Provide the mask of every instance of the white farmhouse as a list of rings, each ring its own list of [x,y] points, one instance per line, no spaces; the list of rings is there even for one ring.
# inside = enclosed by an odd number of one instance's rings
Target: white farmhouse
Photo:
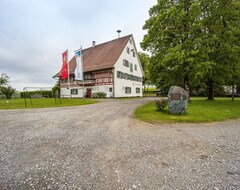
[[[69,97],[69,95],[72,97],[83,97],[83,93],[87,97],[91,97],[95,93],[102,92],[106,93],[107,97],[142,97],[142,84],[143,70],[139,59],[138,54],[134,40],[132,35],[128,35],[114,40],[97,45],[94,41],[92,47],[87,48],[82,50],[83,60],[84,82],[75,80],[74,71],[76,67],[76,59],[74,56],[69,62],[69,67],[70,83],[66,80],[61,80],[61,72],[52,77],[58,77],[60,81],[61,97]]]

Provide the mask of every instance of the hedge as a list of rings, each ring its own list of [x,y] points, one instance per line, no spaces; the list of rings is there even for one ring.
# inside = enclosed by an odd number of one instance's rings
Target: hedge
[[[29,97],[34,98],[52,98],[53,96],[52,91],[48,91],[45,90],[41,91],[35,91],[21,92],[20,94],[21,98],[24,98],[26,94],[26,98],[31,98]]]

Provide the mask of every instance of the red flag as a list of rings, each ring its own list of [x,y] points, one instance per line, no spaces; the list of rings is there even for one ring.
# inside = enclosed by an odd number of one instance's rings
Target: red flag
[[[68,50],[67,50],[63,53],[62,54],[62,61],[63,63],[61,71],[61,75],[62,79],[67,79],[68,77]]]

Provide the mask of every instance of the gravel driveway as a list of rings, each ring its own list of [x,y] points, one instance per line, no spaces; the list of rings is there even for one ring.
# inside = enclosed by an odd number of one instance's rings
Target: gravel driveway
[[[0,111],[0,189],[12,189],[16,190],[27,189],[51,189],[112,190],[129,190],[140,189],[145,190],[206,189],[240,189],[240,120],[233,120],[225,122],[208,124],[177,124],[161,125],[149,124],[133,119],[133,112],[138,106],[151,100],[150,98],[128,100],[106,100],[98,104],[75,107],[23,110],[10,110]]]

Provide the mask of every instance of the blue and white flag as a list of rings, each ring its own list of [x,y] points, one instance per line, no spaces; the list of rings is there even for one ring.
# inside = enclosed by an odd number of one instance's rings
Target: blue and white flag
[[[82,53],[81,49],[79,49],[74,52],[75,53],[76,63],[75,76],[75,80],[83,80],[83,68],[82,57]]]

